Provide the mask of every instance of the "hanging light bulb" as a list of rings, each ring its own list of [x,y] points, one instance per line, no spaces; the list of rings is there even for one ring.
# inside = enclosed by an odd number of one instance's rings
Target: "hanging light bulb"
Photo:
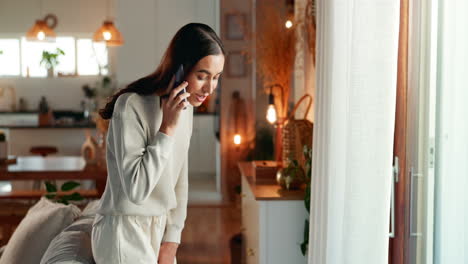
[[[267,110],[267,114],[266,117],[269,123],[273,124],[277,121],[277,117],[276,110],[274,106],[275,105],[269,105]]]
[[[39,39],[41,41],[45,39],[45,33],[43,31],[39,31],[37,35],[37,39]]]
[[[235,134],[233,140],[234,138],[234,144],[236,145],[240,145],[242,141],[242,138],[240,134]]]
[[[112,38],[112,34],[108,31],[104,31],[102,34],[104,39],[107,41],[108,41]]]
[[[269,123],[274,124],[277,120],[277,116],[276,109],[274,103],[274,96],[272,92],[273,85],[270,89],[269,100],[269,104],[266,117]]]
[[[287,29],[291,29],[293,27],[294,23],[293,24],[294,18],[294,0],[286,0],[287,16],[286,23],[285,21],[285,26]]]

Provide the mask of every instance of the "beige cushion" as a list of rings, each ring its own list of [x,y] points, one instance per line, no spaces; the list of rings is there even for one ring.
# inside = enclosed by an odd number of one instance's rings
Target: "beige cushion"
[[[82,212],[80,217],[52,240],[40,263],[45,264],[71,263],[76,264],[93,264],[95,263],[93,258],[91,246],[91,232],[94,219],[98,206],[99,200],[97,200],[89,203]]]
[[[40,263],[45,264],[71,263],[76,264],[94,264],[91,246],[91,234],[92,224],[95,218],[91,216],[81,216],[79,219],[66,228],[52,240]]]
[[[0,264],[36,264],[40,262],[43,255],[47,249],[50,243],[63,229],[71,224],[80,214],[80,209],[74,205],[65,205],[51,202],[44,197],[30,209],[15,231],[10,239],[0,260]]]

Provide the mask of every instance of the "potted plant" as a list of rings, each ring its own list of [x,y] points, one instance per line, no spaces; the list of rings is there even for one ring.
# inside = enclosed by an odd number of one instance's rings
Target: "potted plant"
[[[45,184],[47,193],[45,197],[55,202],[60,203],[67,205],[72,201],[80,201],[84,199],[80,193],[76,192],[74,192],[70,194],[62,195],[58,195],[58,189],[56,184],[52,182],[46,181]],[[80,184],[80,183],[73,181],[66,181],[60,188],[62,192],[66,192],[71,191],[81,185]]]
[[[312,153],[312,148],[310,148],[306,145],[304,145],[303,150],[303,152],[305,160],[305,164],[306,176],[305,174],[306,183],[304,199],[304,204],[307,211],[307,215],[310,215],[310,200],[311,192],[310,194],[311,186],[311,175]],[[308,250],[309,240],[309,219],[310,218],[306,217],[304,225],[304,234],[303,241],[300,246],[302,254],[306,256]]]
[[[54,67],[56,67],[59,63],[59,59],[58,61],[59,56],[64,55],[65,55],[64,51],[57,47],[56,52],[52,52],[44,51],[42,53],[42,58],[40,62],[40,64],[45,66],[47,70],[47,75],[48,77],[52,77],[54,72]]]
[[[306,176],[304,170],[297,160],[292,160],[292,162],[289,162],[288,166],[285,168],[280,168],[277,173],[277,181],[278,183],[283,189],[288,190],[293,190],[300,189],[303,184],[304,184]]]

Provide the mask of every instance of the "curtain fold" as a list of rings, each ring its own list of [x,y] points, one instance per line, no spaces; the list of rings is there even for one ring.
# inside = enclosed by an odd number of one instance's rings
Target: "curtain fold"
[[[395,113],[399,20],[399,1],[389,0],[319,0],[317,4],[317,78],[316,113],[313,149],[309,257],[309,264],[345,264],[349,263],[370,264],[388,263],[388,255],[391,181],[392,177],[393,143]]]
[[[451,263],[455,264],[462,263],[468,263],[468,255],[467,251],[468,243],[468,196],[467,192],[468,182],[468,96],[467,78],[468,74],[468,18],[465,14],[468,10],[468,2],[464,0],[455,0],[451,1],[439,1],[438,59],[437,76],[437,95],[435,185],[434,263],[438,264]]]

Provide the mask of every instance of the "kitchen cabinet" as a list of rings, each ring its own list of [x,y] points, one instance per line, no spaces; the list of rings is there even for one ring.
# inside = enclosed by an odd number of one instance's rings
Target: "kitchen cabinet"
[[[296,264],[307,263],[307,259],[301,254],[300,245],[303,240],[304,225],[307,214],[303,201],[304,193],[302,190],[294,191],[283,191],[275,182],[265,183],[255,183],[252,179],[253,168],[250,162],[241,162],[239,166],[242,176],[242,199],[241,203],[242,209],[242,230],[244,237],[244,259],[247,264],[279,264],[292,263]]]

